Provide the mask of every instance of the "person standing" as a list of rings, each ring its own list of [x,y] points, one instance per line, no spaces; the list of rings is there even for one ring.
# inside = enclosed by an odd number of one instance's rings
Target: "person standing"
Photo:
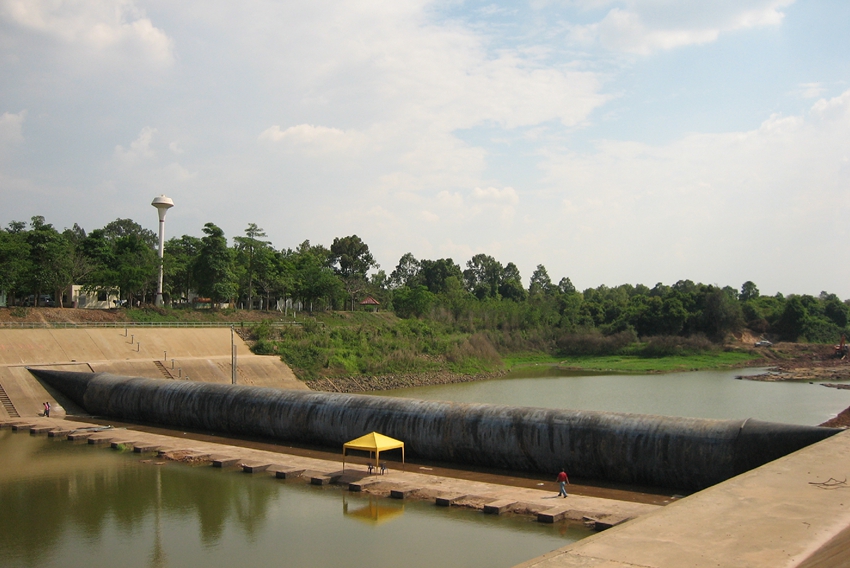
[[[557,477],[557,481],[559,484],[559,492],[558,496],[561,496],[565,498],[567,497],[565,486],[570,483],[568,477],[563,468],[562,468],[560,472]]]
[[[50,407],[49,402],[44,402],[44,415],[45,417],[49,417],[50,413]]]

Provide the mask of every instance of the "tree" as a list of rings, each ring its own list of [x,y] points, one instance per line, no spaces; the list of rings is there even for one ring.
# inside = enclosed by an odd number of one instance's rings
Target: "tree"
[[[437,297],[432,293],[424,285],[417,285],[413,287],[404,286],[394,291],[393,296],[393,308],[397,316],[404,318],[421,317],[427,314]]]
[[[30,247],[23,230],[14,230],[10,222],[10,229],[0,231],[0,290],[9,293],[14,298],[17,292],[25,286],[25,280],[29,271],[30,259]]]
[[[463,276],[467,290],[480,299],[488,297],[497,297],[499,290],[499,286],[502,280],[504,269],[502,265],[491,256],[480,253],[472,257],[467,263],[467,269],[463,271]]]
[[[702,328],[706,335],[716,340],[722,340],[726,333],[737,330],[741,325],[743,318],[740,306],[725,290],[709,286],[705,296],[705,304],[702,314]]]
[[[578,292],[568,277],[564,277],[559,281],[558,288],[561,294],[574,294]]]
[[[392,288],[398,288],[404,286],[412,286],[420,280],[421,264],[409,251],[401,257],[396,267],[389,276],[389,283]]]
[[[193,236],[183,235],[182,237],[169,239],[164,246],[164,290],[172,299],[179,298],[188,300],[190,292],[195,288],[195,284],[193,272],[196,259],[200,253],[203,243],[201,239]]]
[[[526,300],[527,293],[522,284],[519,270],[514,263],[510,262],[504,268],[498,290],[501,297],[519,302]]]
[[[335,238],[330,248],[334,269],[343,282],[351,301],[351,309],[354,309],[355,296],[367,286],[366,273],[372,268],[377,268],[378,266],[371,254],[368,245],[361,240],[356,234],[341,238]]]
[[[555,288],[544,265],[538,264],[531,277],[528,292],[530,296],[535,296],[539,294],[548,295],[552,293]]]
[[[460,267],[450,258],[434,260],[423,260],[419,263],[421,268],[420,273],[421,283],[425,285],[431,293],[438,294],[448,292],[450,288],[448,282],[450,278],[455,278],[457,282],[462,282],[463,278]]]
[[[759,291],[756,285],[751,281],[746,281],[742,286],[741,291],[738,298],[741,302],[746,302],[755,299],[759,297]]]
[[[132,235],[138,237],[152,249],[158,250],[158,235],[151,230],[143,227],[131,219],[123,219],[119,218],[109,223],[103,228],[103,232],[106,239],[111,242],[116,242],[119,238]]]
[[[292,258],[294,266],[294,285],[296,294],[304,303],[309,305],[312,312],[314,302],[321,299],[326,299],[330,303],[340,290],[342,284],[328,264],[329,251],[321,246],[311,247],[308,241],[304,241]]]
[[[269,247],[270,243],[259,239],[267,236],[265,232],[254,223],[250,223],[246,229],[244,237],[234,237],[236,244],[236,248],[239,254],[237,258],[243,266],[245,272],[247,288],[248,310],[251,310],[253,306],[253,293],[254,279],[258,269],[256,259],[260,255],[265,262],[269,262],[269,255],[264,253],[270,252]],[[268,272],[268,266],[264,268]]]
[[[202,245],[194,267],[193,273],[199,294],[210,298],[212,303],[218,305],[235,297],[237,290],[232,251],[228,248],[226,239],[222,230],[212,223],[205,223],[203,230],[206,236],[201,239]]]
[[[127,299],[131,305],[137,300],[142,303],[147,300],[148,292],[152,292],[155,288],[158,275],[159,258],[155,249],[142,235],[129,233],[116,239],[114,246],[114,271],[117,277],[117,284],[123,297]]]
[[[26,233],[26,239],[29,246],[30,259],[28,280],[31,289],[34,293],[34,305],[39,305],[40,296],[45,292],[50,292],[60,296],[62,287],[69,279],[72,268],[72,244],[50,224],[44,222],[44,218],[40,216],[33,216],[31,222],[31,230]]]

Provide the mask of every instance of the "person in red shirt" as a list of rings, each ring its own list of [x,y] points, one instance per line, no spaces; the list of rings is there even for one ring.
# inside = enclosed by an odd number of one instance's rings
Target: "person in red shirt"
[[[566,484],[569,484],[569,479],[563,468],[562,468],[560,472],[557,477],[557,481],[560,487],[558,496],[563,496],[565,499],[567,496],[566,490],[565,488]]]

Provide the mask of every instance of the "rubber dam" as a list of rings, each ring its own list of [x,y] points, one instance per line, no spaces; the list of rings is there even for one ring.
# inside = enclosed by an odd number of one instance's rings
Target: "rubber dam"
[[[30,372],[93,415],[184,428],[336,447],[367,432],[376,431],[404,441],[408,454],[432,460],[510,470],[550,474],[565,466],[576,477],[621,483],[697,490],[711,486],[839,433],[838,429],[781,424],[752,420],[717,420],[443,402],[245,386],[159,380],[102,373],[84,373],[31,368]]]

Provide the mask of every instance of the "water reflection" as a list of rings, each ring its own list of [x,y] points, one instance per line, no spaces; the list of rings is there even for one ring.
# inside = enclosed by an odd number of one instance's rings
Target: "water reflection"
[[[355,508],[349,509],[348,497],[343,492],[343,512],[344,516],[373,525],[378,525],[394,519],[403,514],[404,510],[403,504],[397,505],[393,505],[385,499],[381,499],[373,496],[367,496],[368,501],[365,505],[361,503]]]
[[[200,539],[209,546],[221,539],[224,527],[232,521],[249,540],[266,522],[269,503],[277,492],[274,486],[242,482],[234,475],[211,475],[199,468],[182,467],[157,460],[122,460],[81,444],[46,440],[3,431],[0,435],[0,444],[13,435],[15,444],[3,443],[3,458],[10,457],[1,479],[3,489],[0,495],[0,552],[24,559],[27,564],[42,563],[46,552],[60,540],[66,527],[73,527],[87,540],[96,541],[110,528],[117,528],[121,534],[129,536],[138,533],[153,517],[155,529],[155,540],[151,557],[151,566],[164,566],[160,515],[172,517],[194,517],[200,529]],[[57,464],[63,461],[70,466],[62,475],[57,475]]]
[[[101,567],[182,567],[238,564],[250,558],[253,563],[285,564],[289,567],[352,565],[424,567],[444,564],[463,566],[511,566],[589,535],[581,526],[545,525],[524,519],[509,519],[415,502],[406,503],[349,493],[336,486],[322,487],[207,467],[193,467],[75,443],[0,430],[0,565],[47,568],[72,566]],[[443,543],[438,551],[432,545],[435,538]]]

